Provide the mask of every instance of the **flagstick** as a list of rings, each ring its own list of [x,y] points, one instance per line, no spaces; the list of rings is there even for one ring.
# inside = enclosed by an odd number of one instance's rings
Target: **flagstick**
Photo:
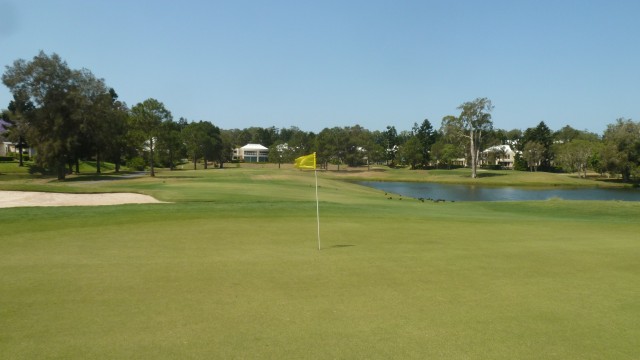
[[[317,222],[317,226],[318,246],[318,250],[321,250],[320,233],[320,227],[319,208],[318,188],[317,170],[314,170],[316,186],[316,192]]]

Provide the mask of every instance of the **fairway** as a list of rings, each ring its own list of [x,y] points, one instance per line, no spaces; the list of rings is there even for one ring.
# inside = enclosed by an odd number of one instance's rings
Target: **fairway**
[[[322,250],[317,250],[314,172],[267,168],[233,168],[202,171],[162,171],[157,177],[103,181],[70,180],[63,183],[0,181],[2,189],[47,190],[74,192],[138,192],[169,203],[86,207],[0,208],[0,358],[7,359],[421,359],[632,359],[640,357],[640,235],[640,204],[629,202],[552,201],[495,203],[426,203],[337,180],[339,173],[319,173],[319,186]]]

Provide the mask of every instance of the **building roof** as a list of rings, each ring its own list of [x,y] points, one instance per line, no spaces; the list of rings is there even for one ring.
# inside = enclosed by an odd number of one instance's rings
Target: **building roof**
[[[268,148],[260,144],[248,144],[240,148],[244,151],[249,150],[268,150]]]
[[[513,151],[510,146],[511,145],[497,145],[490,147],[483,151],[484,152],[499,151],[501,150],[507,152],[505,153],[513,152]]]

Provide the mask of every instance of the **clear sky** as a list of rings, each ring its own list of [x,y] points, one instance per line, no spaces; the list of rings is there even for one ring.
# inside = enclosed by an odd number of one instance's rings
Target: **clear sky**
[[[600,133],[620,116],[640,121],[640,1],[596,0],[455,1],[301,0],[286,1],[144,0],[0,0],[0,66],[11,65],[16,58],[30,59],[40,51],[59,54],[73,69],[87,68],[111,86],[130,107],[150,97],[163,102],[176,119],[207,120],[224,129],[258,126],[295,127],[316,132],[326,127],[360,125],[371,130],[384,130],[388,124],[405,131],[426,118],[438,129],[443,115],[457,115],[460,103],[487,96],[495,106],[493,114],[494,127],[505,129],[527,129],[543,121],[554,131],[565,125]],[[7,88],[0,84],[0,107],[6,108],[11,98]]]

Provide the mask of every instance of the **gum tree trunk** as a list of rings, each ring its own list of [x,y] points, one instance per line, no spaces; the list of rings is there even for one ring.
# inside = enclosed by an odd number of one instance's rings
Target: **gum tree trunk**
[[[470,133],[470,146],[471,158],[472,174],[472,178],[477,178],[477,157],[475,139],[475,135],[473,130],[471,130]]]

